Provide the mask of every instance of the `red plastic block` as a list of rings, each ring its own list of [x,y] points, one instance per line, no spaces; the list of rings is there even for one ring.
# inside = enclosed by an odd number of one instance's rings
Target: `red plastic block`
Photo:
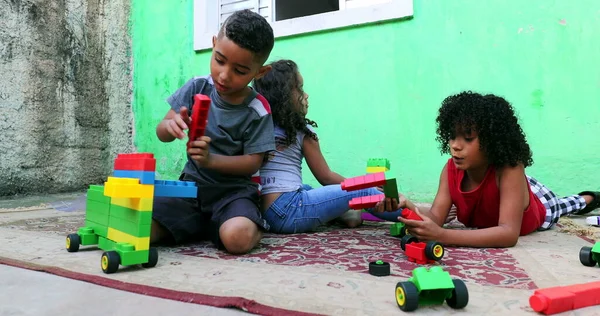
[[[205,95],[199,94],[194,95],[194,104],[192,108],[192,119],[188,134],[188,148],[191,142],[203,136],[205,132],[211,101],[209,97]]]
[[[361,197],[357,197],[352,199],[349,203],[349,207],[352,209],[365,209],[372,208],[378,203],[384,199],[385,195],[381,194],[382,195],[376,195]]]
[[[133,171],[155,171],[156,165],[156,161],[152,153],[136,153],[132,154],[118,154],[115,160],[114,165],[114,170]]]
[[[548,315],[554,314],[600,304],[600,281],[590,283],[555,287],[537,290],[534,293],[529,299],[530,305],[534,311]]]
[[[404,208],[401,213],[401,216],[407,219],[413,220],[417,220],[422,221],[422,218],[413,211],[407,208]]]
[[[384,172],[378,172],[380,173],[375,173],[346,179],[341,183],[341,187],[343,190],[350,191],[358,190],[368,188],[385,185],[386,181]]]
[[[418,264],[428,264],[435,263],[435,260],[431,260],[426,257],[425,252],[426,242],[414,242],[405,245],[405,254],[410,262],[414,262]]]

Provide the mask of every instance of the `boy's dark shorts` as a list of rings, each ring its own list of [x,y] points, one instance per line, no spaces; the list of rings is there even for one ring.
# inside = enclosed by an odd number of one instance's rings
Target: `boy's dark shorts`
[[[198,186],[198,199],[188,198],[155,197],[153,207],[153,218],[171,233],[171,242],[177,244],[188,242],[210,239],[218,248],[224,248],[219,235],[219,228],[226,221],[235,217],[246,217],[256,224],[263,231],[268,231],[270,227],[262,217],[259,207],[259,197],[257,187],[249,185],[212,185],[208,186]],[[191,181],[183,174],[181,180]]]

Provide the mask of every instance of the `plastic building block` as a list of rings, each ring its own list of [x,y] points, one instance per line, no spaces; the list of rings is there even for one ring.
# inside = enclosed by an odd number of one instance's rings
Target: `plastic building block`
[[[117,230],[109,227],[108,230],[108,235],[107,239],[117,242],[123,242],[128,243],[133,245],[135,250],[149,250],[150,237],[136,237]]]
[[[156,180],[154,187],[154,196],[159,197],[186,197],[193,198],[197,197],[197,191],[198,189],[195,182],[187,181],[172,181]]]
[[[352,191],[384,185],[386,182],[385,175],[384,171],[379,173],[369,174],[345,179],[341,184],[342,190],[348,191]]]
[[[383,186],[384,193],[386,198],[390,198],[394,199],[399,202],[399,197],[396,179],[392,178],[393,179],[387,179],[384,185]]]
[[[153,171],[126,170],[114,170],[113,175],[113,177],[124,178],[135,178],[139,179],[141,184],[154,184],[155,178],[155,172]]]
[[[105,183],[104,190],[104,194],[113,198],[153,198],[154,194],[154,185],[147,185],[139,184],[139,179],[129,178],[124,178],[108,177],[108,179]]]
[[[407,208],[406,208],[402,210],[401,214],[404,218],[412,220],[418,220],[422,221],[422,218],[415,212]]]
[[[456,279],[452,279],[449,273],[443,270],[442,267],[432,267],[428,270],[424,267],[417,267],[412,272],[412,276],[406,281],[397,283],[395,291],[395,295],[397,304],[402,311],[415,311],[419,306],[434,305],[438,305],[446,301],[449,306],[454,309],[461,309],[467,306],[469,298],[468,289],[462,280]]]
[[[561,286],[536,290],[533,295],[529,298],[529,304],[534,311],[548,315],[569,311],[596,305],[600,305],[600,281],[595,282],[565,286]]]
[[[442,259],[445,253],[445,249],[440,243],[433,241],[423,242],[419,242],[415,236],[409,235],[405,235],[401,240],[401,247],[404,251],[409,261],[414,262],[418,264],[424,264],[433,263]]]
[[[374,207],[374,206],[385,198],[385,194],[379,194],[381,195],[376,195],[359,197],[353,198],[349,203],[349,207],[352,209],[360,210],[361,209],[370,208]]]
[[[384,158],[369,158],[367,162],[367,168],[372,167],[381,167],[386,169],[386,171],[390,170],[390,162],[388,159]]]
[[[127,221],[136,223],[139,225],[150,225],[152,221],[152,212],[148,211],[140,211],[113,204],[110,207],[110,218],[121,219]]]
[[[109,227],[134,237],[150,237],[151,226],[150,224],[142,225],[138,223],[120,218],[112,216],[110,216],[108,228]]]
[[[369,265],[369,272],[371,275],[378,276],[386,276],[390,275],[391,271],[390,268],[390,264],[381,260],[376,260],[378,261],[370,262]]]
[[[187,145],[189,148],[191,142],[196,140],[204,135],[207,123],[209,109],[210,109],[211,100],[208,96],[200,94],[196,94],[193,98],[194,102],[192,109],[191,125],[189,128],[188,137],[188,141]]]
[[[386,172],[390,170],[384,167],[367,167],[366,171],[367,173],[371,173]]]
[[[155,171],[156,165],[156,161],[152,153],[136,153],[134,154],[119,154],[114,162],[114,170],[139,171]]]
[[[397,223],[393,223],[390,227],[390,235],[395,237],[399,237],[401,238],[405,236],[406,234],[406,229],[405,224],[400,222],[395,222]]]
[[[104,204],[108,204],[111,203],[111,198],[107,196],[104,195],[104,187],[100,185],[92,185],[88,188],[87,192],[86,201],[96,201]]]
[[[134,210],[146,212],[151,212],[153,207],[153,198],[112,198],[110,204]]]
[[[581,263],[585,266],[593,267],[594,266],[599,262],[600,262],[600,242],[596,242],[593,246],[594,247],[583,247],[580,249],[579,258]]]

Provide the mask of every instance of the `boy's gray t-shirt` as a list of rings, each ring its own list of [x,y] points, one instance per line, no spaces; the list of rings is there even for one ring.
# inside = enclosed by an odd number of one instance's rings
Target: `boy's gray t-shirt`
[[[190,109],[190,118],[193,110],[193,95],[202,94],[210,97],[211,102],[205,134],[211,138],[209,153],[230,156],[270,152],[275,150],[274,129],[270,107],[266,99],[254,91],[246,98],[242,104],[236,105],[229,104],[222,99],[214,88],[211,76],[192,78],[168,98],[167,101],[175,112],[179,113],[182,106]],[[188,160],[185,165],[183,172],[193,177],[201,184],[207,184],[258,185],[251,181],[251,176],[243,176],[220,173],[211,169],[201,168],[188,156]]]
[[[285,139],[286,137],[285,130],[275,124],[275,136],[276,150],[268,161],[260,168],[261,188],[261,194],[288,192],[295,191],[302,187],[302,161],[304,157],[303,152],[303,141],[306,133],[300,131],[296,131],[296,137],[293,143],[288,146],[285,145]],[[307,125],[310,130],[314,132],[311,126]]]

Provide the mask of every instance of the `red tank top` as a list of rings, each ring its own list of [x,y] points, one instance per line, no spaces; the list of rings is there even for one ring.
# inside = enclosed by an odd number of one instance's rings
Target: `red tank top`
[[[499,216],[500,196],[498,187],[496,183],[496,171],[494,167],[490,166],[486,172],[484,179],[475,190],[467,192],[461,192],[461,183],[464,177],[464,171],[457,169],[451,158],[447,164],[448,181],[451,198],[453,203],[457,209],[457,219],[467,227],[482,228],[486,228],[498,226]],[[526,235],[538,229],[543,224],[546,215],[546,211],[544,206],[531,190],[528,184],[529,199],[530,201],[529,205],[524,212],[520,234],[521,236]]]

